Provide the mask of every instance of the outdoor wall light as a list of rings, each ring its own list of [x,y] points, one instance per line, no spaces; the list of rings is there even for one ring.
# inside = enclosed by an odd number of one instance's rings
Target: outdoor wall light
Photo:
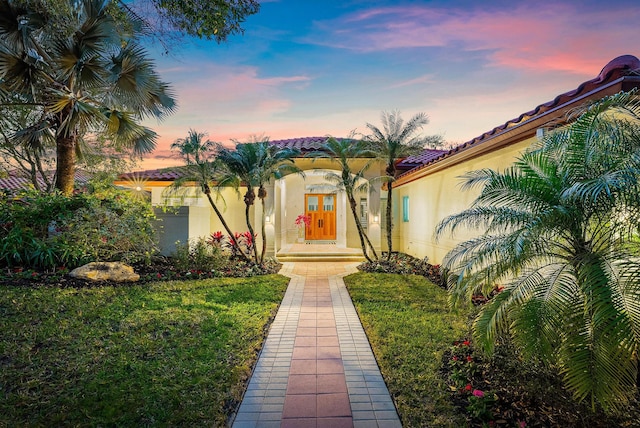
[[[266,223],[270,223],[271,220],[269,215],[268,215],[266,216],[265,217],[265,221]]]
[[[378,223],[379,221],[379,217],[378,215],[374,215],[373,221],[374,223]]]
[[[135,190],[138,192],[142,191],[142,187],[141,186],[137,186],[136,185]]]

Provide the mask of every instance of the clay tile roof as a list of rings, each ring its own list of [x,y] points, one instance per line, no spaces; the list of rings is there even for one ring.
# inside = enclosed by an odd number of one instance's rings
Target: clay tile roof
[[[626,76],[640,76],[640,60],[636,57],[632,55],[624,55],[616,58],[609,62],[601,71],[598,76],[579,85],[576,89],[559,95],[549,102],[539,105],[533,109],[475,138],[447,151],[444,151],[438,155],[432,153],[431,160],[425,155],[423,164],[416,167],[412,170],[405,171],[402,175],[406,175],[412,172],[426,167],[449,157],[470,147],[484,142],[492,137],[497,135],[521,123],[580,97],[596,89],[616,80]]]
[[[305,137],[288,139],[278,140],[274,140],[270,143],[285,148],[296,149],[303,153],[306,153],[314,151],[319,150],[326,141],[327,141],[328,137]]]
[[[4,190],[13,193],[23,190],[33,188],[31,181],[22,171],[16,170],[8,171],[8,176],[0,179],[0,190]],[[84,185],[90,180],[91,175],[85,171],[81,170],[76,170],[75,175],[75,182],[79,185]],[[42,179],[38,176],[38,182],[41,189],[44,189],[46,185]],[[50,171],[46,171],[47,176],[52,179],[56,172],[52,170]]]
[[[117,177],[121,180],[139,180],[162,181],[173,181],[184,176],[184,167],[170,167],[167,168],[148,170],[121,174]]]
[[[436,159],[447,152],[447,150],[425,149],[423,152],[417,155],[407,157],[396,165],[400,169],[409,169],[417,167]]]

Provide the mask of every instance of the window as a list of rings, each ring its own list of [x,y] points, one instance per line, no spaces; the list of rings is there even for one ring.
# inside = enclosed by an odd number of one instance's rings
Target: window
[[[325,195],[323,199],[323,210],[326,211],[333,211],[334,209],[334,198],[333,196]]]
[[[402,212],[403,222],[408,222],[409,220],[409,196],[403,196],[402,201]]]
[[[360,208],[359,213],[359,219],[362,226],[366,228],[368,225],[368,208],[367,199],[361,197],[359,207]]]
[[[314,211],[318,211],[319,200],[318,196],[309,196],[307,200],[307,211],[313,212]]]

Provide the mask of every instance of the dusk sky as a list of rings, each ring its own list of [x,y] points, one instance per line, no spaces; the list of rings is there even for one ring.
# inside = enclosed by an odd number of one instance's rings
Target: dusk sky
[[[431,121],[422,131],[426,134],[442,134],[447,142],[463,143],[597,76],[609,61],[622,54],[640,55],[638,32],[640,9],[637,0],[528,2],[452,0],[431,1],[319,0],[262,1],[260,13],[246,19],[244,36],[234,36],[225,44],[187,39],[168,57],[151,50],[163,79],[171,84],[180,105],[176,113],[161,122],[147,122],[160,136],[158,148],[137,167],[147,169],[180,164],[168,149],[173,140],[186,136],[189,129],[209,133],[209,139],[230,145],[232,139],[244,141],[254,135],[267,135],[271,140],[312,136],[346,136],[353,130],[366,134],[366,122],[379,126],[381,111],[400,110],[405,119],[424,111]]]

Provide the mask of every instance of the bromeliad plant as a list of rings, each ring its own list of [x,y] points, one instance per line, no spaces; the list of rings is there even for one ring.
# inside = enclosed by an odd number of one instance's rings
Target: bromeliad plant
[[[452,302],[470,301],[475,294],[489,294],[496,284],[503,284],[505,288],[482,307],[474,323],[474,335],[477,343],[488,352],[492,352],[496,339],[503,334],[510,335],[523,354],[560,367],[566,383],[579,401],[589,399],[593,410],[598,403],[606,410],[614,410],[623,406],[630,396],[637,393],[638,355],[640,348],[640,266],[638,236],[640,213],[640,104],[635,93],[620,93],[588,106],[570,125],[551,133],[537,146],[520,156],[513,166],[502,172],[482,170],[463,175],[464,188],[480,187],[480,194],[469,209],[444,219],[437,228],[437,235],[465,226],[482,229],[480,236],[457,245],[446,257],[443,264],[450,272],[449,284]]]
[[[298,229],[309,227],[311,223],[311,217],[307,215],[303,214],[301,214],[296,217],[295,224]]]

